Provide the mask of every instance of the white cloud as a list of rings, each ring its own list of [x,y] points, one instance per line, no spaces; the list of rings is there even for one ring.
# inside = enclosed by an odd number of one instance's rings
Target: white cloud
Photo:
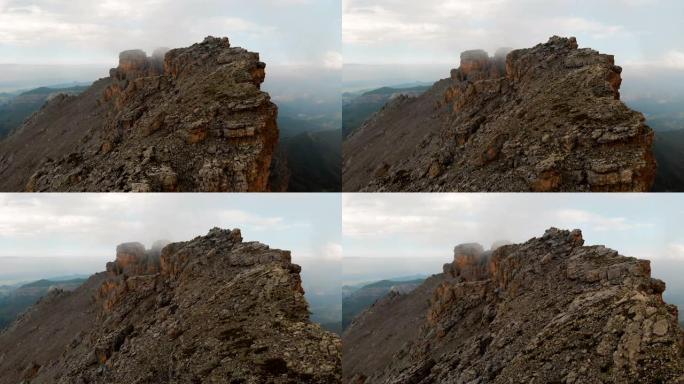
[[[101,0],[94,3],[95,10],[95,14],[100,17],[107,18],[105,17],[114,18],[128,22],[132,20],[141,20],[150,16],[148,15],[161,7],[168,6],[169,0],[137,0],[133,1],[121,0]]]
[[[342,221],[343,235],[352,238],[369,238],[384,237],[402,234],[408,235],[417,234],[435,236],[462,231],[475,231],[478,226],[472,215],[484,208],[485,201],[484,195],[480,194],[393,194],[391,198],[385,198],[371,194],[343,194],[343,212]],[[463,216],[458,220],[452,220],[455,214]]]
[[[472,18],[482,18],[488,16],[499,8],[510,2],[509,0],[482,0],[478,1],[466,0],[443,0],[441,3],[440,12],[436,12],[436,16],[444,18],[452,17],[456,15],[463,15]]]
[[[338,282],[342,253],[339,229],[339,198],[324,194],[299,195],[295,194],[111,194],[0,194],[0,285],[10,281],[27,281],[77,273],[91,273],[103,270],[106,262],[113,259],[116,246],[122,242],[137,241],[149,246],[156,240],[186,241],[205,234],[213,227],[241,229],[245,241],[259,241],[271,247],[290,251],[295,262],[304,261],[302,276],[306,293],[339,290]]]
[[[648,227],[653,226],[650,223],[636,222],[623,217],[608,217],[584,210],[574,209],[562,209],[556,213],[560,222],[572,227],[576,227],[580,228],[588,226],[597,231],[622,231]]]
[[[673,243],[668,245],[663,256],[668,259],[679,261],[684,263],[684,243]]]
[[[344,14],[342,23],[343,37],[343,43],[368,43],[391,42],[411,40],[424,40],[435,39],[444,31],[442,26],[436,23],[406,20],[403,14],[380,6],[372,6],[370,7],[350,7]]]
[[[385,44],[393,42],[406,44],[419,43],[430,46],[443,41],[489,48],[491,44],[502,44],[513,41],[521,43],[527,43],[546,38],[554,34],[572,36],[583,34],[599,39],[629,34],[623,26],[603,23],[599,21],[580,17],[554,16],[542,17],[524,10],[531,6],[504,0],[475,1],[461,0],[425,0],[418,2],[396,1],[377,1],[370,5],[365,0],[350,0],[345,2],[343,22],[343,42],[349,44]]]
[[[487,247],[497,241],[524,242],[533,237],[540,236],[550,227],[572,230],[577,228],[582,230],[588,243],[615,247],[619,250],[634,249],[634,244],[620,240],[626,238],[652,247],[665,241],[653,237],[668,234],[667,229],[660,229],[651,212],[642,214],[640,202],[645,198],[627,194],[598,196],[569,194],[459,194],[350,194],[343,196],[343,211],[342,218],[345,255],[371,257],[424,257],[446,255],[454,245],[467,242],[478,242]]]
[[[430,41],[456,39],[463,41],[478,36],[486,35],[485,31],[475,24],[492,19],[514,3],[510,0],[423,0],[419,1],[405,0],[343,0],[343,18],[342,22],[343,42],[349,44],[363,44],[367,45],[396,43],[409,44],[416,42],[426,44]]]
[[[662,61],[663,66],[674,69],[684,69],[684,51],[672,50],[667,52],[663,58]]]
[[[438,62],[457,66],[459,53],[469,49],[483,49],[491,53],[500,47],[526,48],[544,42],[552,35],[577,37],[579,45],[615,55],[619,65],[632,61],[660,57],[670,50],[676,51],[669,56],[675,64],[670,65],[679,68],[680,59],[676,52],[682,52],[681,44],[674,37],[684,32],[677,18],[684,10],[683,3],[673,0],[608,0],[598,3],[587,0],[574,1],[504,0],[420,0],[344,0],[342,25],[345,63],[376,64],[422,64]]]
[[[13,244],[32,243],[30,247],[0,246],[0,256],[12,256],[18,254],[36,254],[80,252],[97,247],[109,248],[119,243],[129,241],[140,241],[148,245],[159,239],[183,241],[205,233],[212,227],[241,228],[246,239],[267,242],[269,235],[293,232],[307,233],[312,228],[305,222],[285,219],[281,214],[257,214],[248,207],[239,208],[232,204],[222,208],[220,204],[212,205],[213,199],[207,198],[191,201],[190,195],[165,196],[154,194],[142,194],[138,195],[120,194],[43,195],[39,196],[9,195],[0,194],[0,244]],[[65,249],[46,249],[54,242],[64,243]]]
[[[270,64],[321,60],[326,51],[339,45],[331,32],[334,18],[338,17],[339,9],[332,0],[327,8],[309,0],[204,0],[199,3],[191,0],[104,0],[100,1],[82,0],[59,1],[49,0],[3,0],[0,4],[0,63],[54,64],[67,62],[69,58],[75,63],[115,64],[118,53],[127,49],[140,49],[150,51],[159,46],[182,47],[198,42],[208,35],[229,37],[233,45],[260,52]]]
[[[276,229],[283,229],[288,227],[284,222],[284,218],[280,217],[265,217],[257,215],[242,210],[232,209],[220,211],[219,215],[222,221],[232,223],[240,223],[240,225],[249,225],[253,227],[253,229],[261,231]]]
[[[331,243],[326,243],[321,252],[321,257],[325,260],[330,260],[337,261],[342,260],[343,254],[343,249],[341,244],[337,243],[329,242]]]
[[[78,42],[87,40],[96,41],[102,38],[105,33],[104,27],[96,23],[83,21],[79,22],[73,22],[65,21],[57,14],[47,11],[36,5],[8,7],[0,12],[0,39],[5,43],[19,43],[25,45],[42,42],[47,39],[56,40],[66,40]]]
[[[336,51],[326,51],[323,61],[324,68],[338,70],[342,69],[343,63],[343,57],[341,53]]]
[[[311,4],[313,0],[272,0],[272,2],[278,5],[302,5]]]
[[[549,27],[555,26],[561,35],[571,35],[586,34],[596,39],[601,39],[613,37],[617,35],[628,35],[628,33],[622,25],[615,25],[605,24],[598,21],[579,17],[560,17],[550,21]]]
[[[97,221],[97,217],[82,215],[57,215],[50,213],[37,213],[16,209],[4,209],[0,214],[0,233],[4,236],[12,235],[27,236],[41,235],[45,233],[53,233],[59,231],[82,231],[87,227],[94,225]]]

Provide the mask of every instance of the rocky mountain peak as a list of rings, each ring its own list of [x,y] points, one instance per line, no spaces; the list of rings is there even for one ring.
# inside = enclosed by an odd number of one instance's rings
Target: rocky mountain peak
[[[499,50],[494,57],[490,57],[486,51],[482,50],[469,50],[461,53],[460,60],[460,68],[452,70],[451,75],[452,79],[456,81],[473,81],[491,78],[496,78],[502,76],[505,72],[505,56],[502,57],[503,50]]]
[[[381,300],[354,321],[343,336],[345,383],[391,382],[454,382],[458,383],[561,382],[569,383],[592,382],[679,382],[684,376],[684,332],[679,325],[677,308],[663,301],[664,282],[651,277],[649,261],[624,256],[601,245],[586,246],[580,230],[569,231],[551,228],[541,236],[520,244],[508,244],[486,252],[472,244],[456,247],[454,262],[445,266],[445,273],[431,277],[410,293],[387,300]],[[365,350],[379,343],[393,347],[387,353],[371,356]],[[397,325],[396,313],[402,313],[403,319]]]
[[[310,321],[308,307],[301,284],[300,267],[291,263],[290,251],[278,250],[257,242],[243,242],[240,231],[214,228],[205,236],[199,236],[189,241],[170,243],[162,248],[160,256],[155,258],[155,246],[147,250],[139,243],[125,243],[117,247],[115,261],[108,264],[106,273],[95,274],[77,291],[56,293],[35,306],[10,330],[0,334],[0,376],[8,382],[55,383],[97,383],[224,382],[228,378],[235,382],[306,383],[324,383],[339,382],[341,374],[340,339]]]
[[[453,262],[443,265],[443,272],[448,276],[454,278],[460,278],[470,280],[475,280],[485,278],[487,274],[487,265],[491,252],[487,251],[478,243],[466,243],[454,247],[454,257]]]
[[[550,68],[558,70],[585,68],[586,75],[593,78],[590,82],[591,91],[596,97],[612,96],[619,101],[619,90],[621,83],[621,76],[622,68],[615,65],[613,55],[602,54],[590,48],[579,49],[575,37],[565,38],[553,36],[546,43],[538,45],[532,48],[512,51],[506,60],[506,76],[513,81],[528,80],[541,72],[545,72]]]
[[[438,81],[432,88],[420,96],[391,103],[344,141],[343,189],[347,191],[369,190],[380,191],[649,191],[653,185],[656,166],[652,151],[653,133],[642,114],[630,109],[620,101],[621,67],[615,65],[614,57],[588,48],[579,48],[576,39],[555,36],[531,48],[511,50],[503,60],[504,48],[492,58],[483,50],[463,51],[460,67],[451,71],[450,78]]]
[[[128,50],[120,53],[119,56],[119,63],[118,67],[110,70],[110,78],[117,80],[134,80],[141,77],[154,76],[158,76],[162,74],[164,56],[159,57],[158,53],[149,58],[143,50]]]
[[[559,49],[574,50],[578,49],[578,44],[575,37],[569,37],[567,38],[555,35],[550,37],[548,41],[544,45],[555,49]]]
[[[250,191],[268,191],[272,161],[279,135],[276,122],[277,108],[260,88],[265,78],[265,64],[259,60],[259,54],[239,47],[231,47],[227,38],[208,37],[203,41],[184,48],[156,50],[149,58],[142,50],[125,51],[120,54],[118,67],[110,70],[110,76],[100,80],[80,95],[48,104],[13,135],[0,143],[0,151],[5,154],[0,161],[0,189],[36,191],[201,191],[205,192]],[[22,150],[29,142],[32,148],[30,153]]]
[[[128,276],[140,274],[148,272],[153,273],[158,271],[159,260],[154,258],[148,257],[148,253],[143,244],[135,242],[133,243],[125,243],[116,247],[116,261],[107,264],[107,271],[115,275],[123,274]]]

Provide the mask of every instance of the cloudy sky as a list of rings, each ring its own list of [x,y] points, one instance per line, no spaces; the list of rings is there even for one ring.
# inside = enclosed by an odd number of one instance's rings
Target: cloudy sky
[[[656,63],[663,66],[684,68],[684,41],[680,38],[684,31],[684,2],[676,0],[473,0],[343,0],[343,35],[345,63],[457,63],[459,53],[464,49],[482,48],[491,52],[501,46],[522,48],[546,41],[551,35],[576,36],[580,45],[615,54],[619,63]]]
[[[158,46],[179,47],[201,41],[206,35],[229,36],[232,44],[260,52],[264,60],[270,63],[335,65],[339,61],[340,21],[339,0],[106,0],[99,1],[83,0],[56,1],[52,0],[0,0],[0,60],[4,63],[35,64],[87,64],[98,63],[111,64],[121,50],[136,48],[151,50]]]
[[[615,249],[626,255],[648,258],[666,258],[684,262],[684,234],[681,230],[681,222],[684,217],[684,196],[675,194],[488,194],[344,194],[343,199],[343,230],[345,257],[403,257],[410,258],[450,256],[454,244],[477,241],[487,246],[498,240],[521,242],[542,234],[551,226],[568,229],[581,228],[587,244],[602,244]]]
[[[184,47],[203,40],[208,35],[229,37],[233,46],[240,46],[260,53],[262,61],[266,62],[271,71],[282,67],[301,66],[313,67],[325,70],[339,71],[342,65],[341,44],[341,8],[338,0],[101,0],[0,0],[0,92],[71,82],[89,82],[108,75],[108,69],[117,65],[119,51],[138,48],[150,52],[157,47]]]
[[[311,264],[313,260],[339,262],[341,256],[340,233],[341,229],[340,196],[331,194],[218,194],[165,194],[50,194],[46,195],[0,194],[0,285],[9,281],[63,275],[73,273],[90,273],[103,270],[106,261],[114,260],[116,244],[131,241],[140,241],[148,246],[157,239],[184,241],[206,233],[213,227],[240,228],[245,241],[259,241],[275,248],[291,250],[295,262]]]

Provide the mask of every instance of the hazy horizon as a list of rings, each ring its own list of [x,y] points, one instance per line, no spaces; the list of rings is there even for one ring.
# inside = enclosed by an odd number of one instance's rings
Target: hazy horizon
[[[300,264],[303,286],[316,318],[323,322],[333,322],[342,309],[339,304],[341,259],[340,196],[332,194],[232,194],[228,196],[220,194],[112,194],[52,194],[36,196],[29,194],[0,194],[0,286],[74,274],[87,275],[104,271],[106,262],[115,260],[117,245],[126,242],[139,241],[149,248],[155,240],[186,241],[205,234],[213,227],[240,228],[244,241],[258,241],[271,247],[291,251],[293,263]]]
[[[652,275],[666,282],[665,300],[684,308],[684,280],[678,277],[684,275],[684,233],[679,230],[681,218],[684,214],[684,194],[650,194],[608,193],[574,194],[564,193],[542,194],[537,193],[423,194],[400,193],[388,194],[356,193],[343,196],[342,224],[344,255],[342,269],[345,283],[380,280],[419,273],[441,273],[442,265],[453,260],[453,247],[459,244],[477,242],[487,249],[495,242],[502,241],[522,243],[534,237],[541,237],[550,226],[570,230],[581,228],[586,245],[603,245],[617,251],[622,255],[651,261]]]
[[[623,67],[622,100],[629,103],[645,100],[652,104],[668,104],[667,119],[683,119],[676,113],[684,99],[684,40],[678,38],[684,34],[684,25],[680,19],[684,12],[684,2],[673,0],[609,0],[599,3],[588,0],[426,0],[418,2],[407,0],[342,0],[342,25],[343,73],[342,87],[344,92],[356,92],[407,83],[432,83],[450,76],[450,69],[460,66],[460,54],[465,50],[482,49],[492,55],[499,48],[522,49],[544,43],[552,36],[575,37],[580,48],[591,48],[605,54],[614,55],[616,65]],[[662,108],[639,105],[645,114],[662,112]]]
[[[482,49],[493,53],[498,47],[527,48],[546,41],[553,35],[576,37],[580,47],[588,47],[614,55],[619,63],[645,65],[684,69],[684,41],[679,38],[684,32],[681,16],[684,12],[684,3],[676,0],[609,0],[598,3],[594,1],[540,0],[426,0],[418,2],[407,0],[343,0],[342,37],[345,63],[380,64],[457,63],[461,52],[470,49]]]
[[[158,47],[183,47],[202,41],[206,36],[229,37],[232,46],[239,46],[252,51],[260,52],[262,60],[272,64],[311,64],[334,68],[340,65],[340,46],[341,32],[338,23],[330,22],[342,18],[337,0],[255,0],[248,3],[238,0],[203,0],[199,2],[186,0],[124,0],[93,2],[86,0],[75,0],[67,2],[56,2],[49,0],[2,0],[0,6],[0,63],[28,64],[107,64],[123,50],[140,49],[149,52]],[[315,35],[309,34],[312,29],[317,30]]]
[[[232,46],[259,53],[261,61],[267,64],[263,90],[270,92],[274,102],[286,104],[293,102],[313,104],[319,103],[329,117],[330,104],[338,104],[342,62],[341,47],[341,10],[337,0],[256,0],[248,3],[238,0],[203,0],[199,3],[187,0],[123,0],[95,2],[84,0],[57,2],[46,0],[0,0],[0,93],[31,90],[38,87],[77,83],[89,83],[109,76],[109,69],[117,66],[119,52],[140,48],[149,54],[157,47],[180,48],[201,42],[206,36],[229,37]]]
[[[449,63],[415,64],[367,64],[345,63],[342,72],[342,92],[352,92],[409,83],[423,83],[432,84],[450,76],[450,70],[461,65],[458,58],[455,62]],[[647,97],[654,98],[662,96],[670,97],[674,95],[680,96],[684,94],[684,69],[670,68],[648,67],[637,65],[622,65],[617,62],[615,64],[623,66],[621,92],[621,100],[627,100]]]

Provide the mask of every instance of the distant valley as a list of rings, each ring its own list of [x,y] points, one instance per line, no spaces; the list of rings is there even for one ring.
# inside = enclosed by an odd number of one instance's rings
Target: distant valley
[[[642,98],[627,103],[646,116],[647,122],[655,131],[654,146],[654,153],[658,166],[653,192],[679,192],[684,191],[684,161],[681,156],[684,152],[684,96],[667,100],[657,100],[653,98]]]
[[[281,138],[280,146],[283,150],[287,158],[287,162],[290,173],[288,192],[305,192],[309,191],[326,192],[333,192],[341,190],[341,135],[339,129],[304,132],[295,136]]]
[[[398,279],[383,280],[368,284],[353,286],[346,286],[342,288],[344,297],[342,303],[342,330],[346,329],[354,318],[373,305],[378,300],[391,293],[402,294],[407,294],[424,282],[425,278],[420,278],[408,280],[397,278]]]
[[[343,137],[347,137],[357,129],[369,118],[378,111],[391,100],[399,95],[418,96],[430,88],[430,85],[409,85],[405,86],[399,85],[394,85],[371,90],[343,93],[342,106],[343,109],[342,132]]]
[[[55,278],[53,279],[43,279],[31,283],[0,286],[0,330],[4,329],[14,321],[16,317],[38,301],[48,293],[55,290],[72,291],[79,287],[86,279],[84,278],[77,278],[65,280]]]
[[[76,95],[88,88],[84,85],[55,85],[53,86],[42,87],[22,92],[6,93],[0,94],[0,138],[5,137],[24,122],[30,116],[44,106],[46,102],[58,94]]]

